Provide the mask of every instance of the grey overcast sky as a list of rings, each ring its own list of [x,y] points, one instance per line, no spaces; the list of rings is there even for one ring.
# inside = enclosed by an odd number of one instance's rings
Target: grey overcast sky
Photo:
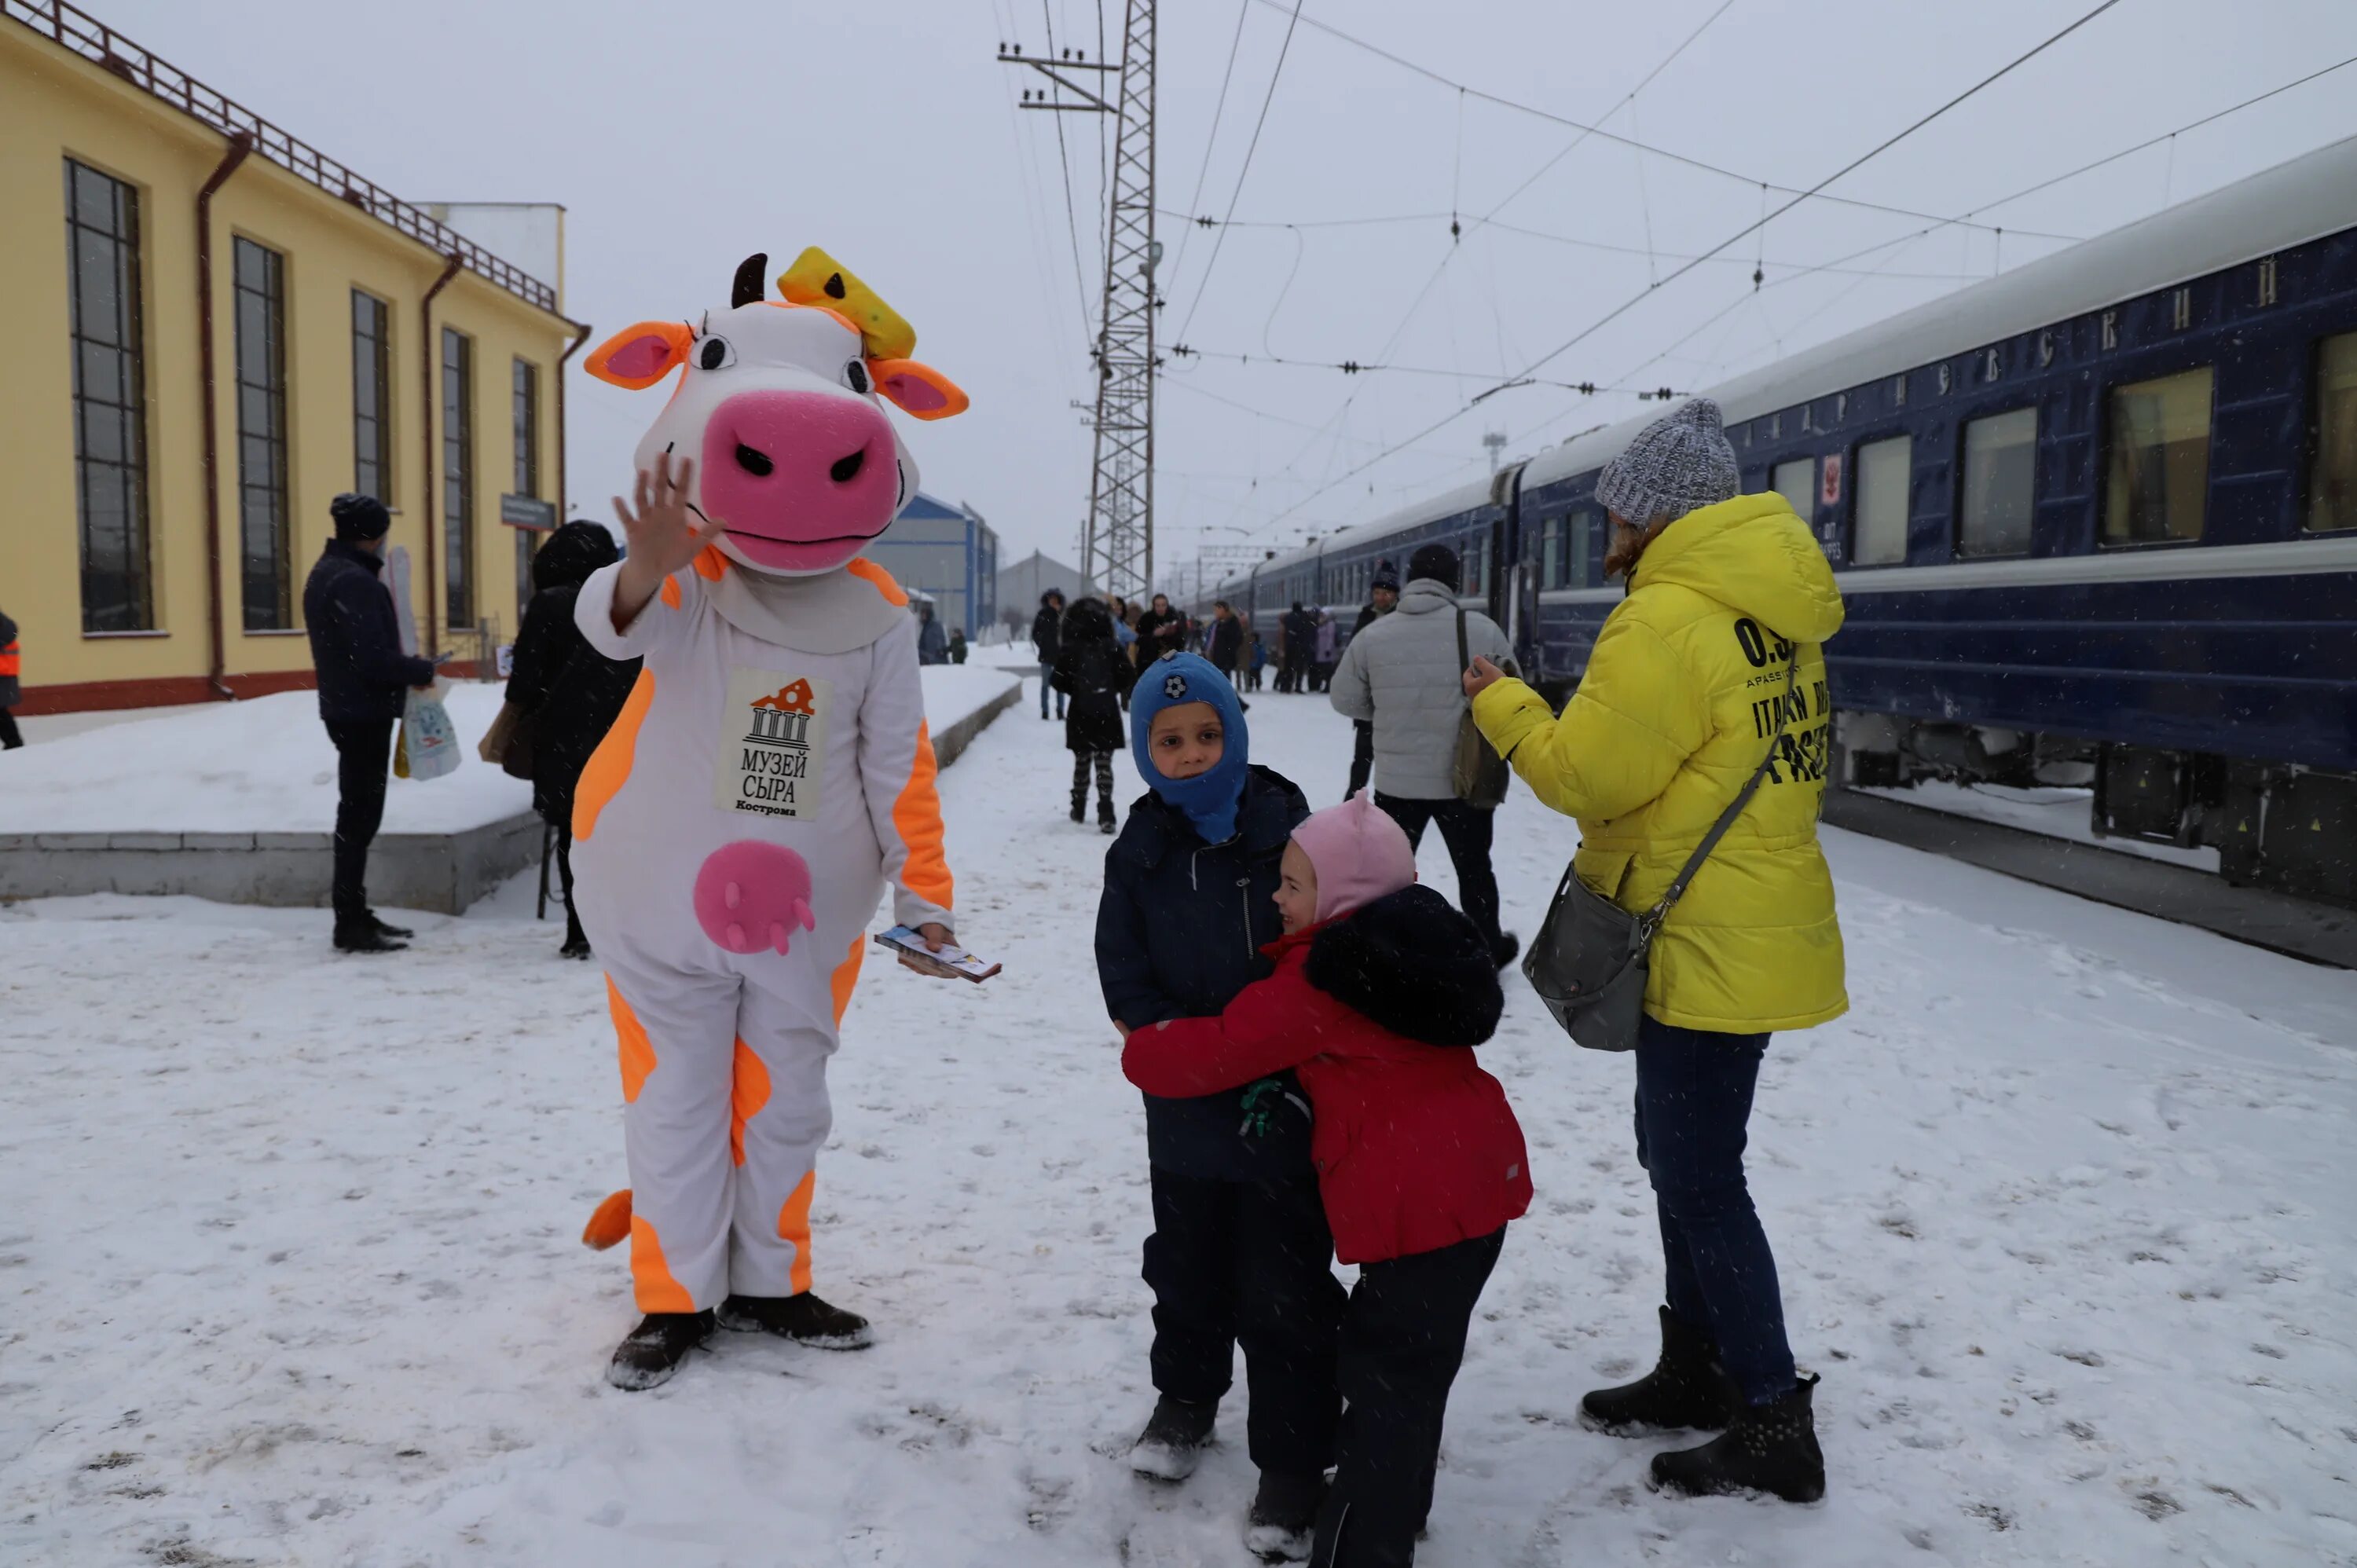
[[[1342,484],[1330,482],[1582,329],[1784,199],[1758,182],[1805,189],[2080,16],[2097,0],[1308,0],[1287,42],[1292,0],[1162,0],[1157,204],[1269,225],[1210,231],[1166,217],[1163,336],[1211,352],[1415,367],[1368,375],[1204,358],[1170,363],[1159,399],[1157,534],[1167,580],[1199,550],[1286,545],[1480,476],[1488,430],[1522,455],[1639,408],[1632,396],[1529,387],[1505,392]],[[1086,345],[1103,248],[1100,120],[1018,112],[1018,90],[1039,79],[996,63],[999,43],[1100,48],[1095,0],[873,0],[824,5],[723,0],[418,0],[366,5],[300,0],[84,0],[99,17],[396,191],[417,199],[550,200],[568,207],[568,310],[605,332],[717,303],[743,255],[824,244],[916,323],[920,354],[973,393],[969,414],[907,432],[931,491],[973,503],[1000,531],[1006,560],[1041,547],[1070,561],[1086,507],[1091,443],[1072,403],[1092,395]],[[1837,183],[1830,193],[1992,226],[1945,228],[1804,278],[1791,274],[1930,227],[1921,220],[1813,199],[1646,298],[1540,373],[1556,381],[1695,389],[2138,217],[2357,131],[2357,65],[2017,202],[1996,199],[2357,54],[2357,4],[2345,0],[2123,0],[2080,31]],[[592,383],[574,371],[569,494],[602,517],[654,398]],[[1469,95],[1318,28],[1336,27],[1451,81],[1662,148],[1651,154]],[[1122,0],[1105,0],[1104,38],[1117,49]],[[1238,177],[1265,101],[1268,110],[1239,196]]]

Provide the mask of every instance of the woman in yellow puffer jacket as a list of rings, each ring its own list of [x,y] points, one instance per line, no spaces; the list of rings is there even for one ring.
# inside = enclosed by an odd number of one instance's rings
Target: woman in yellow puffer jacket
[[[1785,1334],[1775,1263],[1743,1178],[1746,1125],[1769,1034],[1825,1023],[1846,1011],[1843,952],[1830,875],[1815,838],[1829,753],[1830,706],[1822,643],[1843,624],[1841,596],[1819,544],[1780,494],[1740,496],[1738,464],[1714,403],[1696,399],[1645,429],[1599,475],[1595,494],[1615,526],[1607,572],[1628,576],[1628,596],[1605,622],[1581,683],[1559,719],[1531,688],[1480,660],[1465,678],[1479,727],[1546,805],[1579,820],[1575,875],[1631,913],[1652,907],[1772,745],[1776,756],[1760,789],[1655,937],[1637,1058],[1637,1152],[1656,1193],[1667,1280],[1660,1364],[1635,1385],[1588,1393],[1582,1404],[1591,1423],[1618,1433],[1681,1426],[1725,1434],[1700,1447],[1654,1456],[1657,1482],[1690,1493],[1759,1488],[1798,1501],[1822,1496],[1824,1477],[1810,1408],[1816,1378],[1798,1379]]]

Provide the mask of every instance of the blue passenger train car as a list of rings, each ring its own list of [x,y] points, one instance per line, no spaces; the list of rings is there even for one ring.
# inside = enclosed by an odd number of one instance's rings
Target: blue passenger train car
[[[1900,784],[1921,777],[2092,785],[2098,832],[2218,849],[2228,878],[2357,904],[2357,138],[2352,138],[1715,388],[1750,491],[1781,490],[1811,524],[1838,572],[1848,623],[1828,647],[1845,782]],[[1601,575],[1608,519],[1592,502],[1596,475],[1652,414],[1575,438],[1479,485],[1274,559],[1219,592],[1269,616],[1298,599],[1355,608],[1373,564],[1438,538],[1467,557],[1466,595],[1506,626],[1526,669],[1558,697],[1577,682],[1598,628],[1623,592]]]

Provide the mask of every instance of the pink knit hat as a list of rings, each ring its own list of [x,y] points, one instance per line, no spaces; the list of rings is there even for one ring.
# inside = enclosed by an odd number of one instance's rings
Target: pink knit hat
[[[1415,852],[1403,828],[1374,802],[1370,792],[1362,790],[1345,804],[1316,812],[1296,827],[1291,837],[1310,861],[1318,877],[1317,922],[1329,920],[1416,883]]]

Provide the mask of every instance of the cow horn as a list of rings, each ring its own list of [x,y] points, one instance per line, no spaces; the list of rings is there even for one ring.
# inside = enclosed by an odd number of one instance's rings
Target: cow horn
[[[767,285],[765,275],[768,259],[766,252],[757,252],[745,260],[736,271],[732,287],[731,307],[735,308],[759,302],[764,298]]]

